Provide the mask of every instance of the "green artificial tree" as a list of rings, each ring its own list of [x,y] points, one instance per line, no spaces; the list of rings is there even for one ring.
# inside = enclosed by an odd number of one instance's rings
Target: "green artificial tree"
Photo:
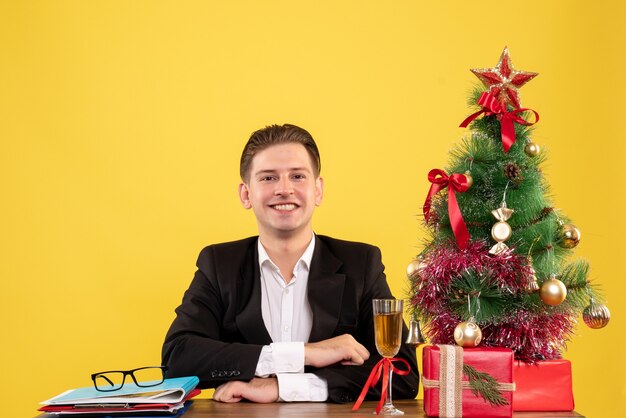
[[[469,103],[477,110],[461,126],[469,128],[468,134],[451,152],[447,170],[431,170],[429,180],[433,183],[424,207],[424,221],[429,233],[423,250],[408,267],[413,316],[422,320],[426,334],[433,344],[458,344],[468,347],[475,345],[509,347],[514,351],[516,358],[528,362],[560,358],[580,314],[591,328],[606,326],[610,316],[595,287],[588,280],[589,264],[583,260],[570,261],[572,250],[580,241],[580,233],[567,216],[550,201],[548,185],[540,167],[546,156],[532,140],[532,125],[540,118],[536,112],[521,107],[518,89],[538,74],[515,70],[505,47],[496,68],[471,70],[486,86],[473,92]]]

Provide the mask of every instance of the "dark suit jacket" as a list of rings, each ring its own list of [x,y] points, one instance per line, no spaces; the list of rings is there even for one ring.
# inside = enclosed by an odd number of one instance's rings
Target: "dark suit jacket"
[[[169,366],[168,377],[195,375],[201,379],[201,387],[215,387],[229,380],[248,380],[253,378],[262,347],[272,342],[262,320],[260,275],[258,259],[257,237],[251,237],[243,240],[209,246],[203,249],[197,261],[198,270],[180,305],[176,310],[177,315],[166,336],[162,354],[163,364]],[[330,400],[336,402],[351,402],[356,400],[373,366],[380,358],[375,347],[372,312],[372,298],[392,298],[385,276],[379,248],[365,244],[338,240],[317,234],[308,281],[308,298],[313,314],[313,322],[309,342],[316,342],[346,333],[350,334],[368,349],[371,355],[363,366],[343,366],[339,364],[321,368],[306,367],[306,371],[327,379]],[[393,381],[394,398],[416,398],[419,379],[415,351],[403,345],[398,356],[408,361],[412,372],[406,376],[395,375]],[[375,390],[370,390],[369,399],[378,399],[380,382]],[[408,332],[404,326],[404,339]]]

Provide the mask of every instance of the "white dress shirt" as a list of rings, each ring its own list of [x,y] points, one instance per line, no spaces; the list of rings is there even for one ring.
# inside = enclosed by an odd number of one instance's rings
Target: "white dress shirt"
[[[307,296],[307,285],[311,261],[315,245],[315,237],[313,236],[310,243],[294,268],[291,281],[287,284],[276,264],[271,260],[259,238],[258,247],[262,294],[261,306],[263,322],[273,341],[270,345],[263,347],[254,375],[261,377],[277,375],[279,389],[279,401],[326,401],[328,396],[327,382],[311,373],[304,373],[304,343],[308,341],[312,326],[312,312]]]

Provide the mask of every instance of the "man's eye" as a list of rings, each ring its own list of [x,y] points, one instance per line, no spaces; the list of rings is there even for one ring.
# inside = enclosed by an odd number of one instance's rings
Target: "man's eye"
[[[260,181],[270,181],[274,180],[275,177],[271,176],[265,176],[260,178]]]
[[[306,178],[304,174],[295,174],[293,177],[294,179],[301,180]]]

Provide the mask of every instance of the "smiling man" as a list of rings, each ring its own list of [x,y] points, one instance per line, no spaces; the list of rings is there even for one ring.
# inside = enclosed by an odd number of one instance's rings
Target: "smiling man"
[[[195,277],[176,311],[177,315],[167,334],[163,348],[163,364],[169,366],[168,377],[198,375],[201,387],[215,388],[214,400],[225,402],[236,402],[244,399],[255,402],[293,401],[318,401],[351,402],[356,399],[371,369],[380,359],[375,347],[371,299],[391,297],[378,248],[365,244],[339,240],[314,233],[312,223],[313,210],[322,203],[324,180],[320,177],[321,161],[316,143],[307,131],[294,125],[272,125],[253,133],[243,151],[240,163],[239,197],[244,208],[253,210],[258,224],[258,236],[206,247],[199,255]],[[413,398],[417,395],[418,377],[415,352],[404,346],[398,355],[408,361],[412,370],[407,376],[396,376],[393,380],[394,398]],[[381,394],[370,390],[371,399],[378,398]]]

